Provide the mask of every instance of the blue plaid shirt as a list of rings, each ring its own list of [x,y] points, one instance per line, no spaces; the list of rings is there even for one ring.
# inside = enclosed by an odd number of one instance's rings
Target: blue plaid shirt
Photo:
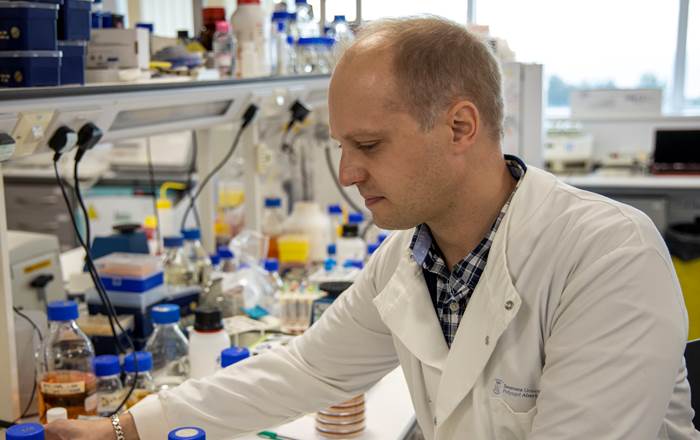
[[[517,181],[516,187],[502,208],[492,227],[476,248],[454,266],[450,272],[447,267],[440,250],[434,241],[429,228],[426,224],[419,225],[414,232],[410,246],[414,260],[423,268],[425,278],[430,288],[432,283],[434,294],[433,302],[448,348],[452,344],[461,319],[466,309],[469,300],[478,283],[486,265],[489,252],[496,232],[526,171],[526,166],[521,160],[513,156],[506,155],[506,163],[512,175]]]

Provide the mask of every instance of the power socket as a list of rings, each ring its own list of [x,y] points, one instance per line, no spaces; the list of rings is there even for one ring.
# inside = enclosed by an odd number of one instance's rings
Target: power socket
[[[48,134],[47,131],[54,119],[57,113],[54,109],[45,111],[19,112],[18,119],[11,136],[16,140],[15,158],[30,155],[34,153],[40,145],[45,144],[44,140]]]

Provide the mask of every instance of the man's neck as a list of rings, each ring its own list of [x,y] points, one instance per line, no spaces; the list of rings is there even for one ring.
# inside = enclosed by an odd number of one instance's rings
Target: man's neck
[[[495,166],[492,172],[484,173],[479,183],[468,190],[461,192],[464,196],[455,198],[455,204],[450,206],[442,216],[434,221],[428,222],[432,235],[440,249],[447,265],[450,270],[476,247],[486,235],[496,220],[503,206],[516,186],[516,181],[503,160],[502,167]]]

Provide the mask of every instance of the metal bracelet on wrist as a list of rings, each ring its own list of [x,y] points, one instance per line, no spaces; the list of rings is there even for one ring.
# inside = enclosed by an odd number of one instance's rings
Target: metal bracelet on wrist
[[[122,427],[120,423],[119,416],[115,413],[111,418],[111,423],[114,430],[116,436],[116,440],[125,440],[125,438]]]

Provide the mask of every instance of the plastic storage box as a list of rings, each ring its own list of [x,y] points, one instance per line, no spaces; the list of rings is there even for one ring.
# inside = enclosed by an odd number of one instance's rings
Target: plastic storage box
[[[146,278],[155,274],[163,270],[161,257],[145,254],[116,252],[104,256],[94,261],[94,263],[100,275],[105,275],[138,278]]]
[[[162,271],[146,277],[124,277],[112,275],[106,275],[100,274],[100,278],[105,288],[108,290],[123,292],[142,293],[159,286],[163,284],[164,278],[163,272]]]
[[[56,86],[60,84],[61,55],[61,51],[0,51],[0,87],[24,87],[47,86]]]
[[[91,21],[91,12],[92,0],[64,0],[58,16],[58,40],[81,40],[85,41],[90,39]]]
[[[41,51],[57,51],[57,27],[58,5],[54,4],[19,1],[0,1],[0,51],[24,51],[28,50]]]
[[[73,84],[78,84],[83,85],[85,81],[86,49],[86,42],[82,41],[59,41],[58,48],[63,53],[61,66],[60,85]]]

